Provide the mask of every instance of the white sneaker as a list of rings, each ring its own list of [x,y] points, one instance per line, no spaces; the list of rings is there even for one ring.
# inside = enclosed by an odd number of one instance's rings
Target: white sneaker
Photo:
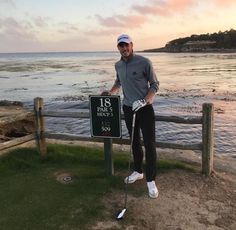
[[[155,181],[150,181],[152,182],[147,182],[148,191],[149,195],[149,197],[153,198],[157,198],[159,194],[158,190],[156,186]]]
[[[135,171],[133,173],[124,179],[124,183],[127,183],[125,184],[130,183],[128,184],[133,183],[137,180],[143,179],[143,173],[139,173]]]

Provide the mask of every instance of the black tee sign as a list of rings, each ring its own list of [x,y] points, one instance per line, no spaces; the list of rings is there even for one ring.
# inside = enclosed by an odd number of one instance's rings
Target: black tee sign
[[[91,132],[91,136],[93,137],[114,138],[121,138],[121,124],[120,101],[120,97],[118,96],[90,96],[90,116]]]

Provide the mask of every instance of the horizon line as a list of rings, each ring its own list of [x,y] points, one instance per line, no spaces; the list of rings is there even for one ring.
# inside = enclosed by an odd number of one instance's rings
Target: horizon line
[[[0,52],[0,54],[20,54],[35,53],[99,53],[104,52],[102,53],[107,52],[118,52],[116,51],[20,51],[18,52]]]

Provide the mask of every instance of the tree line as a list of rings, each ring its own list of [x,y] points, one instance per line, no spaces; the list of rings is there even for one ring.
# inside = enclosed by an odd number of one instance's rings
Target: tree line
[[[180,38],[169,41],[164,47],[151,49],[143,50],[143,52],[178,52],[199,51],[197,52],[203,51],[205,52],[210,51],[208,52],[215,51],[225,51],[223,50],[234,51],[236,48],[236,30],[232,29],[223,32],[219,31],[217,34],[216,32],[211,34],[209,33],[205,34],[195,35],[195,34],[188,37]],[[187,48],[186,44],[187,46],[188,44],[188,50]]]
[[[232,29],[231,30],[222,32],[220,31],[217,33],[216,33],[208,34],[210,33],[197,35],[192,35],[188,37],[181,38],[175,39],[169,42],[168,42],[166,46],[181,46],[185,44],[189,41],[214,41],[215,43],[213,48],[226,49],[236,48],[236,30]]]

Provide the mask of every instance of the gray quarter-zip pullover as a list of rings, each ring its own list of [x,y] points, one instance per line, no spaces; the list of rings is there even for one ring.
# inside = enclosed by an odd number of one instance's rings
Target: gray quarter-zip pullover
[[[133,102],[137,100],[144,99],[147,94],[151,89],[155,94],[159,88],[159,81],[158,81],[151,62],[150,60],[144,57],[139,55],[133,54],[126,62],[121,58],[115,65],[116,72],[117,76],[114,85],[118,87],[122,86],[123,94],[124,95],[123,104],[127,106],[132,106]]]

